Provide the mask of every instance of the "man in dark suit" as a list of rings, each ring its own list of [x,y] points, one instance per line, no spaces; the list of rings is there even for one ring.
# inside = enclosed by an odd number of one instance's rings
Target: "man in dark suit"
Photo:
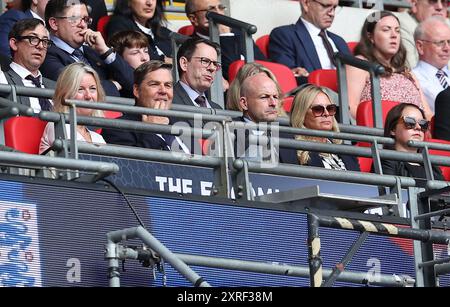
[[[12,62],[5,71],[6,83],[13,85],[27,86],[30,87],[55,88],[55,82],[49,79],[43,78],[39,70],[45,58],[48,46],[51,44],[48,31],[41,20],[33,18],[19,20],[13,27],[9,35],[9,45],[13,54]],[[23,96],[18,96],[18,102],[25,105],[30,106],[37,112],[44,110],[49,110],[53,107],[51,101],[47,99]],[[12,99],[12,93],[7,98]]]
[[[171,108],[173,95],[172,65],[159,61],[149,61],[139,66],[134,73],[134,82],[133,91],[135,98],[136,106],[148,108],[167,110]],[[107,143],[148,148],[153,149],[157,149],[169,151],[174,150],[190,153],[189,149],[183,143],[180,138],[172,135],[146,132],[138,132],[110,129],[103,129],[102,134]],[[141,121],[147,123],[165,125],[173,124],[173,120],[167,117],[133,114],[124,114],[120,119],[135,121]]]
[[[88,10],[85,0],[80,0],[74,5],[72,0],[50,0],[46,6],[45,17],[47,26],[51,34],[51,38],[54,43],[48,50],[46,59],[42,67],[42,72],[44,76],[53,80],[57,79],[61,71],[68,65],[75,62],[83,62],[89,65],[96,70],[100,77],[103,86],[107,95],[116,96],[120,96],[119,90],[123,89],[128,91],[132,91],[133,81],[133,70],[113,49],[107,46],[101,34],[88,28],[92,21],[88,14]]]
[[[272,60],[290,67],[297,78],[298,84],[302,84],[307,82],[307,77],[312,70],[323,69],[335,69],[332,57],[334,52],[341,52],[350,55],[350,51],[344,39],[339,36],[328,31],[327,30],[332,24],[334,18],[335,10],[338,4],[338,0],[300,0],[302,11],[302,15],[295,25],[290,25],[278,27],[271,31],[269,45],[269,55]]]
[[[448,87],[439,93],[436,98],[435,103],[435,116],[434,131],[433,135],[435,138],[442,139],[450,141],[450,124],[449,120],[450,116],[450,87]]]
[[[235,121],[257,124],[254,128],[247,128],[243,129],[237,128],[235,130],[234,152],[236,157],[262,162],[268,162],[275,166],[279,162],[283,162],[282,157],[288,156],[279,152],[285,150],[278,147],[278,137],[290,137],[283,134],[278,133],[278,124],[275,122],[279,114],[281,91],[277,82],[264,73],[260,73],[246,78],[242,84],[239,103],[243,111],[243,116],[235,119]],[[250,143],[249,139],[252,134],[254,137],[263,136],[268,137],[268,139],[261,138],[257,143]]]
[[[209,39],[209,22],[205,15],[209,11],[224,15],[226,8],[222,3],[221,0],[186,0],[185,9],[186,14],[194,28],[195,32],[194,35],[202,38]],[[220,35],[221,58],[222,68],[222,73],[225,79],[228,80],[228,69],[231,63],[235,61],[243,58],[244,48],[240,32],[233,30],[226,26],[219,24],[218,27]],[[257,60],[263,60],[267,61],[267,59],[253,41],[254,57]]]
[[[9,45],[8,35],[15,23],[20,20],[27,18],[36,18],[44,21],[45,7],[48,1],[49,0],[22,0],[22,9],[10,9],[6,12],[0,16],[0,53],[11,56]]]

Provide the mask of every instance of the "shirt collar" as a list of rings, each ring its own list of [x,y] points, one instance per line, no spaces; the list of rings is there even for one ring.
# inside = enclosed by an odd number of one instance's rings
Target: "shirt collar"
[[[146,34],[151,36],[152,38],[153,40],[154,38],[154,37],[153,33],[151,29],[141,25],[141,24],[136,21],[135,22],[136,24],[140,30]]]
[[[50,35],[50,37],[54,44],[59,48],[65,51],[71,55],[75,49],[76,48],[73,48],[68,44],[64,41],[58,37],[53,35]],[[83,52],[84,52],[83,47],[82,45],[79,49]]]
[[[207,99],[204,93],[200,93],[191,88],[189,85],[180,80],[180,84],[187,93],[189,97],[192,101],[195,101],[196,98],[201,95],[205,96],[207,102]]]
[[[13,62],[11,62],[10,66],[12,70],[18,74],[21,78],[21,79],[25,79],[27,76],[32,75],[35,77],[39,77],[39,78],[42,84],[42,76],[39,70],[37,76],[34,76],[29,70],[17,63]]]
[[[305,26],[308,32],[312,37],[314,36],[318,36],[321,30],[321,29],[317,27],[313,24],[306,20],[302,18],[301,19]],[[326,34],[326,30],[324,28],[324,30]]]

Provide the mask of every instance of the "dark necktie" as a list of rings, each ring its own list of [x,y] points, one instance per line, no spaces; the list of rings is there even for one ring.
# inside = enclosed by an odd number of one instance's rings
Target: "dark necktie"
[[[90,66],[90,65],[89,61],[85,58],[84,53],[79,49],[74,49],[74,51],[72,53],[73,57],[74,56],[80,61]]]
[[[320,38],[321,37],[327,53],[330,59],[331,63],[335,66],[336,66],[336,62],[334,59],[334,53],[333,48],[326,35],[325,31],[322,29],[319,34]]]
[[[447,75],[446,74],[443,70],[438,70],[436,74],[436,76],[438,79],[442,87],[445,89],[449,86],[446,79]]]
[[[169,150],[171,150],[171,148],[172,144],[175,139],[175,136],[168,134],[163,134],[162,136]]]
[[[201,96],[198,96],[195,100],[196,103],[201,107],[207,107],[206,103],[206,99],[203,95],[199,95]]]
[[[41,107],[41,110],[45,111],[49,111],[53,109],[51,102],[46,98],[39,97],[39,103]],[[28,75],[26,78],[26,79],[31,81],[37,88],[41,88],[41,84],[40,79],[39,77],[33,77],[32,75]]]

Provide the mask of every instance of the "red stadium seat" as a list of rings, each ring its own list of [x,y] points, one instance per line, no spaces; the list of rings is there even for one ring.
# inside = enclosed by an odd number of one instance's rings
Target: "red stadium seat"
[[[352,54],[354,54],[354,50],[357,45],[359,42],[347,42],[347,45],[350,50]]]
[[[255,43],[259,48],[266,58],[269,58],[268,45],[269,47],[269,35],[263,35],[257,39]]]
[[[105,110],[103,112],[105,118],[112,119],[118,118],[122,116],[122,113],[117,111]],[[95,131],[100,134],[102,133],[102,128],[99,128],[95,129]]]
[[[439,150],[435,149],[429,149],[429,153],[432,155],[450,156],[450,151]],[[440,166],[441,171],[445,179],[445,180],[450,181],[450,167],[448,166]],[[448,145],[450,145],[450,141],[439,139],[434,139],[430,138],[425,141],[429,142],[440,143]]]
[[[98,20],[97,27],[97,31],[99,31],[102,35],[106,42],[107,39],[106,26],[108,23],[110,19],[110,16],[108,15],[104,16],[103,16]]]
[[[178,33],[184,35],[188,36],[192,36],[194,33],[194,27],[191,25],[188,25],[184,26],[178,29]]]
[[[19,116],[8,119],[4,124],[5,145],[13,148],[20,151],[31,154],[39,154],[39,149],[40,141],[47,122],[35,117],[27,117]]]
[[[337,74],[336,70],[330,69],[318,69],[320,70],[315,70],[310,73],[308,77],[308,83],[315,84],[315,85],[327,87],[331,89],[336,92],[338,91],[338,87]]]
[[[287,66],[280,64],[271,62],[255,60],[257,61],[254,61],[262,65],[263,65],[271,71],[275,76],[280,85],[282,92],[286,93],[293,89],[297,87],[297,82],[295,77],[293,73]],[[245,63],[242,59],[231,63],[229,70],[229,82],[232,82],[236,76],[239,70]]]
[[[435,118],[434,114],[430,121],[429,136],[429,138],[433,138],[434,134]]]
[[[288,96],[283,99],[283,108],[286,112],[290,113],[290,112],[292,108],[294,97],[295,96]]]
[[[357,157],[359,163],[360,169],[363,172],[369,173],[371,172],[372,164],[373,163],[372,158],[364,157]]]
[[[373,120],[372,101],[364,101],[359,104],[357,110],[357,114],[356,119],[357,125],[362,126],[373,127]],[[399,102],[384,100],[380,103],[382,103],[382,117],[383,125],[386,118],[387,113],[395,106],[400,103]]]

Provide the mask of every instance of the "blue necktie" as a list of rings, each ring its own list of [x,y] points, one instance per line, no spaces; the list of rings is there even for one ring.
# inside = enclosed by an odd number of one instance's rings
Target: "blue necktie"
[[[72,53],[73,57],[74,56],[80,61],[90,66],[90,65],[89,61],[85,58],[84,53],[79,49],[74,49],[74,51]]]
[[[45,111],[49,111],[52,110],[53,107],[49,99],[45,98],[39,97],[39,103],[41,107],[41,110]],[[37,88],[42,88],[41,84],[40,79],[39,77],[35,77],[31,75],[27,75],[26,79],[31,81]]]
[[[196,103],[201,107],[207,107],[206,103],[206,99],[205,97],[201,95],[202,96],[198,96],[195,100]]]
[[[445,89],[449,86],[448,85],[446,78],[447,77],[446,73],[442,70],[438,70],[436,74],[436,76],[438,79],[442,87]]]

